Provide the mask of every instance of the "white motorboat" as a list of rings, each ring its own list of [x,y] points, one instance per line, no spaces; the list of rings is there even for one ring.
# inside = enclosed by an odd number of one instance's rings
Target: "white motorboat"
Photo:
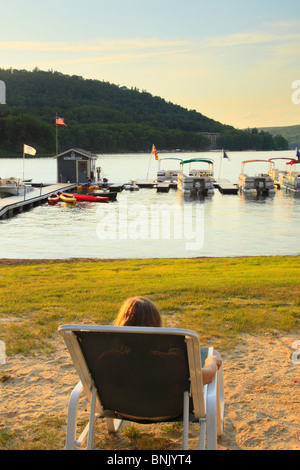
[[[290,162],[291,158],[285,157],[273,157],[268,160],[269,164],[269,166],[268,173],[273,180],[274,180],[274,184],[278,186],[279,189],[283,184],[283,177],[289,172],[285,169],[280,169],[275,166],[275,161],[280,160],[286,160]]]
[[[138,191],[139,189],[139,187],[134,180],[131,180],[130,182],[124,185],[124,190],[134,191]]]
[[[253,176],[250,176],[244,172],[244,168],[245,164],[254,163],[268,163],[268,160],[247,160],[242,162],[241,167],[241,172],[239,176],[238,184],[240,191],[247,195],[271,195],[275,194],[275,188],[274,181],[271,176],[267,173],[259,173]]]
[[[298,172],[297,169],[297,164],[300,164],[300,160],[291,159],[290,162],[286,163],[286,165],[291,165],[290,169],[286,174],[282,175],[282,184],[286,189],[286,190],[297,193],[300,193],[300,169]]]
[[[178,177],[178,183],[177,188],[184,194],[197,195],[206,196],[214,194],[214,184],[213,167],[214,163],[212,159],[206,159],[202,158],[200,159],[181,160],[180,164],[181,166],[181,171]],[[184,174],[183,168],[186,163],[190,165],[196,163],[204,163],[207,165],[207,169],[191,169],[188,171],[188,175]]]
[[[13,196],[18,195],[22,195],[27,194],[25,193],[29,191],[33,188],[29,185],[28,186],[29,181],[24,181],[18,178],[10,177],[11,178],[1,179],[0,177],[0,196],[3,197]]]
[[[176,170],[165,170],[160,168],[161,163],[162,161],[171,160],[173,161],[176,160],[180,162],[183,160],[179,158],[166,157],[168,158],[163,158],[159,159],[158,169],[157,174],[157,182],[160,183],[167,183],[174,184],[177,186],[178,177],[180,173],[180,167]]]

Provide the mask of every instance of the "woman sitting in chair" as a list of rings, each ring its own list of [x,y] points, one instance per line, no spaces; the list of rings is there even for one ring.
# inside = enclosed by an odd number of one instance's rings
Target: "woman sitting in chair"
[[[159,311],[153,302],[146,298],[136,296],[129,298],[122,304],[117,317],[114,323],[117,326],[133,326],[156,327],[162,327],[162,318]],[[210,383],[214,378],[222,363],[222,358],[215,350],[214,354],[206,358],[205,364],[202,368],[202,377],[203,385]]]

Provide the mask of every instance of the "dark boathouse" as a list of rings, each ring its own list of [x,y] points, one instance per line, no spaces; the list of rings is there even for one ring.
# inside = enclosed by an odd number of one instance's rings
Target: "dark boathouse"
[[[89,181],[94,180],[95,174],[95,168],[97,157],[98,156],[86,150],[80,149],[76,149],[72,148],[55,156],[53,158],[57,159],[57,183],[72,183],[83,184]]]

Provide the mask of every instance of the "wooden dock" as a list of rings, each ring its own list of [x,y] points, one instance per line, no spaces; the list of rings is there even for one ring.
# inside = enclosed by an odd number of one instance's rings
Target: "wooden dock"
[[[163,183],[158,183],[156,187],[158,193],[159,192],[169,192],[170,188],[170,183],[165,183],[161,182]]]
[[[159,192],[165,192],[169,191],[167,190],[165,185],[169,185],[169,189],[172,188],[176,189],[177,187],[177,181],[162,181],[150,180],[144,179],[146,180],[137,180],[135,181],[137,185],[141,188],[157,188],[158,193]]]
[[[77,184],[65,184],[60,183],[54,184],[55,183],[47,185],[34,185],[34,188],[27,192],[27,194],[7,197],[0,199],[0,219],[12,217],[24,211],[26,211],[41,204],[46,202],[49,195],[56,193],[67,192],[77,187]]]
[[[157,183],[157,181],[149,180],[145,179],[143,180],[136,180],[135,183],[141,188],[151,188],[156,187]]]
[[[219,191],[223,194],[238,194],[238,185],[232,183],[227,180],[223,179],[218,179],[214,182],[214,186],[219,189]]]

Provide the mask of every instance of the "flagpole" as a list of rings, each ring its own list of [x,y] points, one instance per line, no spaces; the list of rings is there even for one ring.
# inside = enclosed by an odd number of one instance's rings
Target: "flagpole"
[[[58,138],[57,123],[57,112],[56,114],[55,122],[56,128],[56,155],[58,155]]]
[[[219,174],[219,178],[220,180],[220,176],[222,161],[224,153],[224,149],[223,148],[222,153],[220,160]]]
[[[23,182],[24,180],[24,170],[25,156],[24,147],[24,143],[23,146]]]
[[[153,145],[152,148],[150,155],[148,167],[147,178],[148,179],[149,172],[150,166],[151,161],[154,147]]]
[[[149,172],[152,155],[152,152],[151,152],[149,160],[148,168],[147,177],[146,179],[148,179]]]

